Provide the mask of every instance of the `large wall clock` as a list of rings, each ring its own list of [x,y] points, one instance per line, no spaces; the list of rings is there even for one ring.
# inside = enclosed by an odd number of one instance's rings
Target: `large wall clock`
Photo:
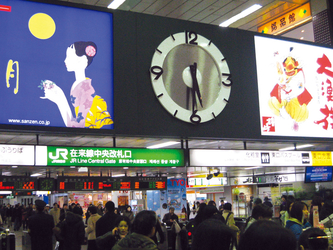
[[[216,118],[222,111],[228,102],[232,84],[231,76],[226,59],[218,48],[208,39],[192,31],[186,31],[171,35],[164,40],[156,49],[153,56],[151,64],[150,72],[153,89],[158,99],[164,108],[172,115],[176,118],[189,123],[197,124],[209,121]]]

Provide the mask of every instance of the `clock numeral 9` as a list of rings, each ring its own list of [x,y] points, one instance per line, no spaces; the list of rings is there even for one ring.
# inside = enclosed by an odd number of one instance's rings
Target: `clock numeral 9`
[[[201,122],[201,118],[200,116],[196,114],[198,110],[195,110],[191,116],[190,115],[190,120],[192,123],[199,124]]]
[[[155,75],[157,76],[154,78],[154,80],[158,80],[159,78],[163,73],[163,68],[162,68],[159,66],[153,66],[152,68],[151,66],[150,72]]]
[[[229,81],[229,83],[227,83],[224,81],[222,81],[222,84],[227,87],[230,87],[232,84],[233,83],[231,79],[231,74],[228,74],[222,73],[222,76],[227,76],[226,82],[227,81]]]
[[[198,45],[197,41],[196,43],[197,37],[197,33],[192,31],[185,31],[185,40],[186,44],[189,44]],[[193,34],[193,39],[192,37]],[[190,40],[191,39],[193,40]]]

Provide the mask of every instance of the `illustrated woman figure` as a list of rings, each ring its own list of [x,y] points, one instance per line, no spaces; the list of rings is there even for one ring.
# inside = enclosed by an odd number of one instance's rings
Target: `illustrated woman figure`
[[[70,101],[75,109],[75,115],[73,115],[70,106],[62,89],[53,82],[48,80],[42,81],[45,95],[42,99],[48,99],[56,104],[58,107],[64,122],[67,127],[92,128],[100,128],[105,125],[109,125],[113,123],[110,115],[107,109],[107,105],[103,98],[95,94],[95,91],[91,83],[93,81],[85,76],[85,70],[92,62],[97,52],[97,47],[95,43],[91,42],[76,42],[68,47],[66,53],[66,58],[64,61],[68,72],[75,72],[75,81],[71,87],[70,96]]]

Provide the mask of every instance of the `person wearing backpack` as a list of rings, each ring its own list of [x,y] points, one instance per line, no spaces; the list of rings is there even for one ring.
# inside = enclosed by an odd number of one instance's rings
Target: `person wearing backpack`
[[[230,210],[232,210],[232,204],[230,203],[225,203],[223,209],[223,214],[222,214],[225,220],[227,226],[228,226],[234,231],[238,238],[240,234],[240,230],[236,225],[234,218],[234,213]]]

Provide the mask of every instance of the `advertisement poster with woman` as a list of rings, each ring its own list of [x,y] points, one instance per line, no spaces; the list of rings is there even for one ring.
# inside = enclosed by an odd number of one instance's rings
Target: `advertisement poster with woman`
[[[333,50],[329,48],[321,47],[310,44],[287,41],[277,39],[255,36],[255,46],[258,86],[261,126],[261,135],[284,136],[321,137],[333,137],[333,97],[332,92],[333,70],[332,66],[333,58]]]
[[[0,124],[58,127],[90,128],[99,129],[112,129],[114,121],[113,112],[113,49],[112,14],[90,10],[34,2],[15,0],[0,0],[0,31],[2,35],[0,50],[0,66],[1,70],[0,77],[5,80],[0,86],[2,113],[0,120]]]

